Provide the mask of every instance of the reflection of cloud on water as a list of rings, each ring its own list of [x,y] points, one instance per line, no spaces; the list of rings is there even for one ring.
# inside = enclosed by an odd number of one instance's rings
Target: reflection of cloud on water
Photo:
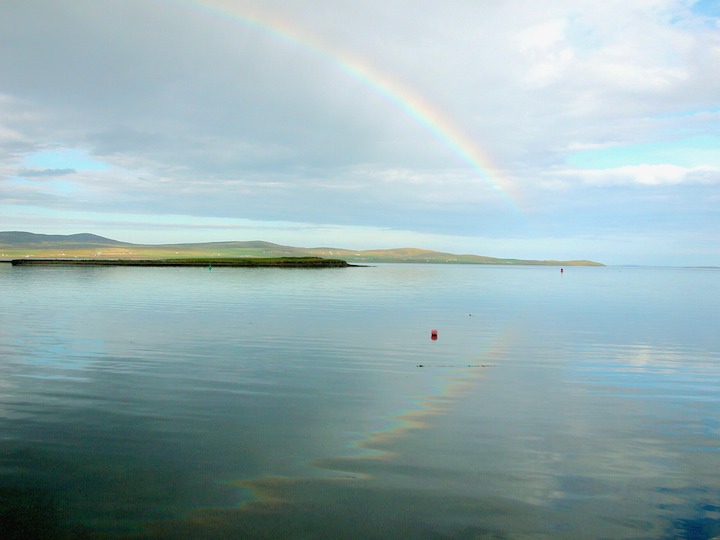
[[[592,425],[575,423],[586,419],[584,413],[565,408],[563,399],[543,411],[557,414],[568,430],[526,430],[514,415],[525,417],[526,407],[538,406],[537,400],[553,401],[548,393],[560,388],[549,384],[559,371],[548,367],[519,372],[531,378],[518,378],[511,361],[500,361],[506,351],[496,344],[477,363],[499,362],[498,372],[479,368],[411,368],[419,375],[436,379],[433,394],[416,401],[412,408],[390,414],[388,425],[369,430],[353,443],[354,455],[328,458],[313,464],[335,474],[331,478],[287,477],[261,477],[236,483],[253,494],[256,500],[233,509],[200,509],[189,514],[186,520],[157,523],[148,533],[154,538],[200,537],[211,538],[498,538],[614,538],[661,537],[665,523],[646,513],[649,507],[684,503],[676,494],[689,487],[681,481],[663,480],[659,485],[656,478],[672,472],[673,452],[665,453],[660,440],[647,440],[652,431],[636,434],[620,448],[616,438],[603,438],[603,430],[616,431],[612,413]],[[466,439],[462,450],[450,444],[428,442],[460,432],[468,418],[486,423],[497,412],[487,407],[480,416],[477,406],[509,390],[519,394],[502,408],[503,416],[494,420],[499,429],[479,429],[476,436],[483,452],[473,452],[473,437]],[[454,467],[453,458],[464,463],[473,456],[490,462],[482,468]],[[437,452],[426,460],[422,453],[428,450]],[[638,425],[632,421],[623,427],[634,430]],[[650,467],[644,475],[635,470],[644,466]],[[497,439],[479,441],[490,433]],[[460,452],[456,457],[439,450]],[[591,400],[583,405],[594,406],[599,402]]]
[[[82,339],[59,337],[53,336],[42,339],[32,340],[20,338],[13,344],[13,355],[18,358],[12,375],[16,377],[51,380],[88,381],[89,377],[86,373],[101,363],[105,349],[105,340],[93,339]]]
[[[507,353],[503,343],[488,344],[482,356],[456,362],[457,368],[449,361],[438,362],[438,367],[411,365],[416,374],[435,379],[435,393],[415,401],[411,408],[387,415],[388,425],[367,432],[350,446],[356,451],[350,456],[324,458],[313,463],[315,467],[334,473],[330,478],[261,477],[234,483],[252,494],[253,499],[236,509],[203,509],[193,512],[187,520],[160,524],[152,531],[153,537],[170,538],[179,533],[209,537],[238,537],[246,535],[264,537],[293,537],[303,530],[310,532],[312,537],[393,537],[438,538],[438,527],[456,531],[460,523],[469,537],[496,534],[498,530],[522,527],[516,520],[525,521],[530,531],[542,527],[543,514],[529,505],[496,497],[481,499],[433,489],[431,478],[457,474],[443,469],[421,468],[402,462],[402,451],[396,444],[418,431],[432,428],[442,415],[450,413],[459,400],[472,392],[494,364]],[[381,481],[385,473],[390,476],[406,470],[430,483],[426,490]],[[485,530],[479,524],[492,522],[497,529]]]
[[[643,343],[639,344],[597,345],[584,351],[583,357],[594,361],[604,360],[608,363],[608,367],[613,367],[617,370],[640,372],[668,373],[673,372],[695,370],[708,370],[717,372],[716,360],[711,353],[700,350],[690,350],[678,347],[665,347]]]
[[[542,529],[548,514],[539,509],[512,501],[495,498],[482,500],[459,496],[450,496],[428,490],[376,488],[368,482],[356,481],[265,478],[252,482],[257,490],[277,496],[276,500],[257,502],[239,509],[206,509],[193,512],[183,521],[159,523],[149,528],[146,537],[161,539],[192,538],[234,539],[239,538],[410,538],[414,539],[465,538],[510,538],[500,532],[504,530],[536,531]],[[535,538],[556,539],[557,535],[535,534]]]
[[[651,369],[653,370],[660,369],[664,371],[670,371],[677,369],[680,358],[676,350],[661,349],[647,345],[637,345],[626,347],[615,359],[632,370],[641,371]]]

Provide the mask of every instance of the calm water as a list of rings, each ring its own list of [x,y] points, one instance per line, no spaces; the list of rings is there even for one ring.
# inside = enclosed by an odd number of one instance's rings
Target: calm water
[[[720,535],[720,269],[568,268],[563,275],[552,267],[404,266],[318,270],[151,268],[12,267],[3,263],[0,272],[0,535],[105,538],[710,538]]]

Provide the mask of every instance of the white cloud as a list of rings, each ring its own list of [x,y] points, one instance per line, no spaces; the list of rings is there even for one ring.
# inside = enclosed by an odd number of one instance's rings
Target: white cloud
[[[575,59],[575,55],[566,38],[566,20],[552,20],[523,30],[516,35],[517,47],[527,63],[526,73],[523,78],[530,86],[543,86],[560,79],[563,73]]]
[[[641,165],[620,167],[596,170],[568,170],[562,172],[562,176],[580,178],[585,185],[599,186],[628,185],[632,184],[650,186],[693,184],[720,184],[720,168],[708,166],[684,167],[666,164],[658,165]]]

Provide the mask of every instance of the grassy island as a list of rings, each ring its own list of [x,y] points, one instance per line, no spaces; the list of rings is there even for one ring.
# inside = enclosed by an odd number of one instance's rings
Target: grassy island
[[[326,259],[318,257],[277,257],[275,258],[188,258],[166,259],[33,259],[15,259],[10,262],[15,266],[39,265],[70,266],[132,266],[155,267],[266,267],[289,268],[337,268],[354,266],[343,260],[335,259]]]

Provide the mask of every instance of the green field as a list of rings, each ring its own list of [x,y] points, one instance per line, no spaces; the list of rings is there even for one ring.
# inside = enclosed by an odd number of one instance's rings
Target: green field
[[[56,266],[116,266],[189,267],[266,267],[289,268],[334,268],[351,266],[345,261],[337,259],[325,259],[317,257],[291,257],[269,258],[186,258],[164,259],[83,259],[47,258],[49,259],[31,258],[12,259],[13,266],[45,265]]]

